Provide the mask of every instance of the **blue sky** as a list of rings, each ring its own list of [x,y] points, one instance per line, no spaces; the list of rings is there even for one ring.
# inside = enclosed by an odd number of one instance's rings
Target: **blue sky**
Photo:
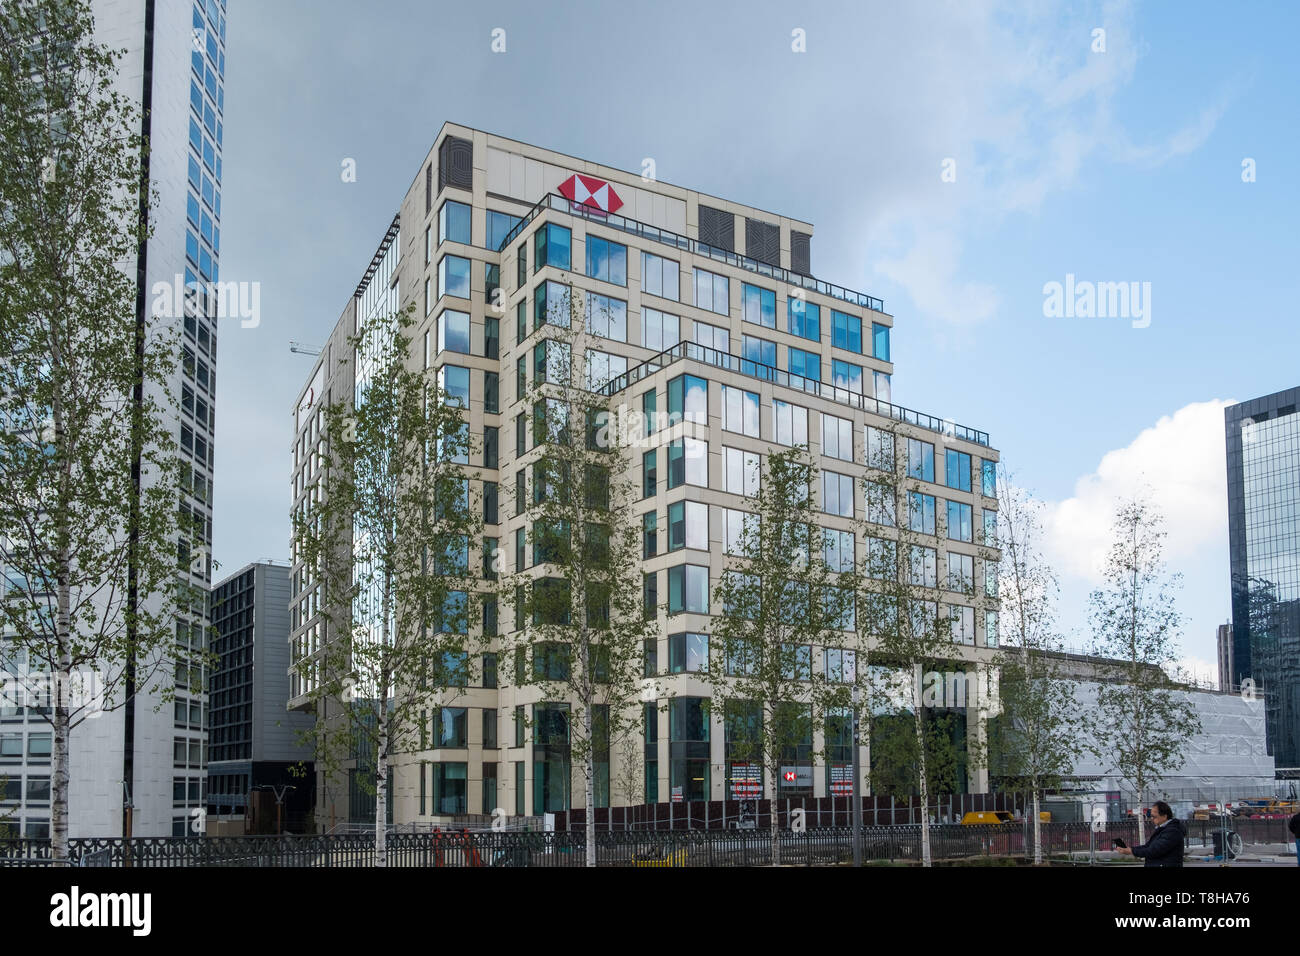
[[[311,359],[288,354],[289,340],[321,341],[337,319],[443,120],[451,120],[631,170],[653,157],[659,178],[814,222],[813,269],[819,277],[882,297],[893,317],[894,401],[988,431],[1018,481],[1047,502],[1051,552],[1062,576],[1061,629],[1084,642],[1087,594],[1115,498],[1147,485],[1167,515],[1169,566],[1183,574],[1184,651],[1205,672],[1214,658],[1213,627],[1228,616],[1222,405],[1296,385],[1297,213],[1300,67],[1292,47],[1300,15],[1292,5],[1180,3],[861,3],[455,4],[384,0],[362,7],[337,0],[229,0],[222,278],[262,283],[262,325],[252,330],[229,325],[220,340],[215,552],[225,569],[287,553],[291,408]],[[1136,329],[1127,318],[1045,318],[1044,284],[1076,280],[1151,283],[1150,326]],[[506,53],[491,53],[491,30],[506,29]],[[357,182],[340,180],[343,160],[356,160]],[[805,31],[806,52],[791,50],[794,29]],[[1244,159],[1254,160],[1255,182],[1242,182]]]

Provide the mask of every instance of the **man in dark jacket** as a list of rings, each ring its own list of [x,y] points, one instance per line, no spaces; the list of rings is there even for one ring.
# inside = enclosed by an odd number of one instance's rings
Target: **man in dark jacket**
[[[1117,848],[1118,853],[1146,859],[1145,867],[1182,867],[1185,830],[1181,821],[1174,819],[1172,810],[1166,801],[1158,801],[1151,807],[1151,819],[1156,826],[1147,842],[1138,846]]]

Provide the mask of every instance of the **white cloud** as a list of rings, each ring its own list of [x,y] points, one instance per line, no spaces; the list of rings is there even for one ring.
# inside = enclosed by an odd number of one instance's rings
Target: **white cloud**
[[[1165,558],[1171,570],[1179,570],[1179,563],[1196,560],[1207,547],[1227,548],[1226,463],[1223,410],[1231,401],[1214,400],[1185,406],[1140,432],[1127,446],[1105,453],[1095,471],[1077,480],[1072,497],[1048,504],[1045,522],[1049,552],[1056,568],[1096,584],[1110,540],[1111,524],[1116,503],[1146,488],[1151,492],[1154,503],[1165,519]]]

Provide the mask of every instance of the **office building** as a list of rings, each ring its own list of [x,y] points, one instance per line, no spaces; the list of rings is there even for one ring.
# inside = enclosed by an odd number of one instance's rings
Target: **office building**
[[[178,410],[174,428],[186,462],[181,511],[198,517],[202,540],[184,542],[192,559],[188,581],[206,588],[210,579],[217,303],[208,284],[219,282],[226,0],[159,2],[155,0],[92,0],[96,41],[125,53],[119,61],[118,91],[134,100],[149,142],[148,178],[157,200],[152,212],[153,233],[134,264],[140,283],[136,298],[145,322],[180,327],[184,349],[172,387]],[[72,837],[117,837],[128,827],[137,837],[192,834],[206,765],[205,693],[194,694],[186,683],[178,686],[175,707],[145,693],[72,729],[69,751],[70,793],[69,832]],[[8,811],[11,827],[32,838],[48,836],[51,727],[38,713],[9,705],[0,714],[0,775],[7,781],[0,811]],[[177,640],[196,649],[206,642],[207,609],[198,602],[176,624]],[[29,665],[23,653],[7,654],[6,666],[19,674]],[[185,801],[174,801],[175,780],[184,780]]]
[[[310,714],[285,711],[289,695],[289,567],[261,562],[247,565],[213,587],[211,594],[212,652],[219,658],[209,680],[208,765],[206,804],[210,826],[216,818],[245,817],[251,792],[267,789],[284,800],[285,820],[298,824],[312,808],[315,780],[311,745],[300,737],[313,727]],[[174,797],[179,800],[181,780],[174,780]]]
[[[465,401],[470,429],[481,446],[469,463],[484,475],[484,536],[503,543],[509,572],[531,567],[527,535],[529,463],[535,458],[525,399],[546,354],[547,316],[571,286],[594,317],[580,342],[588,388],[618,407],[680,411],[681,423],[662,430],[662,447],[623,463],[640,487],[647,603],[657,609],[660,635],[646,653],[646,671],[667,690],[648,708],[644,749],[632,758],[616,753],[599,770],[597,805],[721,798],[732,793],[720,708],[703,718],[710,689],[697,673],[708,656],[711,590],[723,568],[728,531],[752,505],[756,468],[766,453],[807,442],[823,471],[822,524],[836,536],[840,569],[862,560],[869,542],[854,539],[850,519],[865,517],[861,484],[876,429],[896,428],[915,450],[915,485],[929,509],[948,507],[951,539],[936,557],[935,597],[953,610],[954,658],[985,662],[996,645],[996,612],[982,613],[953,581],[988,581],[980,544],[995,525],[994,451],[986,433],[892,404],[891,317],[879,299],[813,277],[812,224],[455,124],[445,124],[424,160],[301,392],[295,412],[293,499],[297,514],[310,514],[324,441],[321,407],[354,392],[346,335],[394,307],[415,306],[411,366],[436,370],[444,389]],[[539,703],[536,687],[516,687],[488,661],[481,680],[448,702],[431,701],[427,751],[394,755],[394,821],[399,824],[500,809],[529,817],[582,804],[581,775],[562,744],[536,742],[522,715]],[[320,618],[320,590],[295,553],[291,603],[293,660],[310,662],[329,637]],[[779,797],[830,793],[830,767],[807,767],[780,784]],[[810,665],[841,680],[856,669],[855,651],[815,648]],[[644,784],[631,793],[615,785],[623,758],[644,764]],[[352,784],[335,789],[339,815],[363,822],[366,815],[342,800]],[[294,706],[308,706],[309,688],[298,675]],[[503,635],[516,626],[504,605],[498,623]],[[980,771],[966,789],[983,790],[987,776]],[[851,746],[840,743],[836,760],[847,763]]]
[[[1233,690],[1232,678],[1233,668],[1233,659],[1232,628],[1231,623],[1220,624],[1216,629],[1216,637],[1218,672],[1218,687],[1221,692],[1229,692]]]
[[[1248,679],[1265,698],[1269,750],[1280,770],[1300,769],[1300,414],[1296,414],[1300,393],[1300,386],[1225,408],[1227,459],[1230,576],[1232,609],[1232,685],[1239,688]]]

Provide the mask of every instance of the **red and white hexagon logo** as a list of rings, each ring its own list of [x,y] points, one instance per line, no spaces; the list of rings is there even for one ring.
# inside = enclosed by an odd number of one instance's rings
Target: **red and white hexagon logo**
[[[595,178],[578,174],[574,174],[558,186],[558,191],[572,202],[606,213],[613,213],[623,206],[623,202],[609,183]]]

